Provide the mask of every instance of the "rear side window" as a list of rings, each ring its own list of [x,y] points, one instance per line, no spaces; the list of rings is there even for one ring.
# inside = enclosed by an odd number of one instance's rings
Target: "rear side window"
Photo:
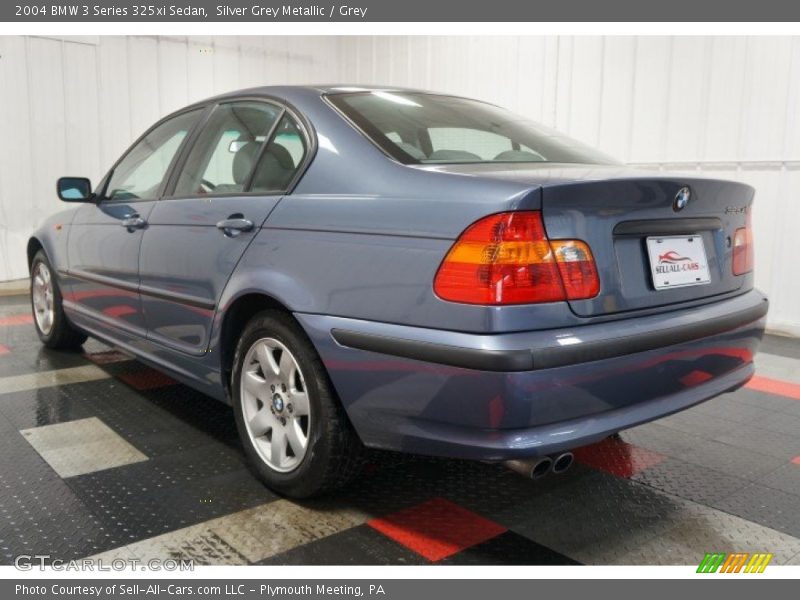
[[[220,195],[241,193],[245,190],[254,166],[260,152],[282,111],[280,107],[271,104],[255,102],[239,102],[220,105],[215,109],[193,147],[181,171],[173,196]]]
[[[432,94],[404,92],[371,91],[330,94],[328,99],[376,144],[388,154],[401,162],[409,164],[478,163],[500,162],[618,164],[613,159],[577,141],[496,106],[469,99]]]
[[[112,200],[151,200],[156,198],[166,173],[188,132],[203,110],[199,109],[180,114],[156,126],[141,139],[116,166],[106,187],[106,198]]]
[[[284,114],[272,138],[262,154],[254,172],[251,191],[258,192],[273,192],[286,190],[294,179],[303,161],[308,150],[305,137],[302,133],[298,124],[289,114]]]

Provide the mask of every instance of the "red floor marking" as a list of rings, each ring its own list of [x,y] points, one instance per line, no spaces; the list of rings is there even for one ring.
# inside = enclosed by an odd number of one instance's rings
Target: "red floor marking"
[[[17,315],[12,315],[4,317],[0,317],[0,327],[5,326],[33,324],[33,318],[31,314],[19,314]]]
[[[585,465],[602,470],[621,477],[627,478],[646,469],[654,466],[664,461],[667,457],[647,449],[630,444],[616,438],[608,438],[595,444],[576,449],[574,453],[576,459]]]
[[[10,349],[6,346],[2,344],[0,344],[0,355],[3,355],[10,354]]]
[[[162,373],[153,369],[145,369],[137,372],[124,374],[117,376],[120,380],[137,390],[142,391],[154,389],[177,384],[177,381]]]
[[[800,456],[794,457],[791,461],[793,464],[800,465]]]
[[[752,389],[763,392],[779,395],[790,398],[800,400],[800,385],[788,382],[756,375],[746,384],[746,387]]]
[[[435,498],[419,505],[393,513],[385,517],[371,520],[368,525],[402,545],[432,561],[439,561],[458,552],[504,533],[506,528],[443,498]]]

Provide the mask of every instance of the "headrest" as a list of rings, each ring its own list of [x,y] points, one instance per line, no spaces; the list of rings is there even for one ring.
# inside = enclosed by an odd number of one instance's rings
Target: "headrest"
[[[480,161],[481,157],[470,152],[459,150],[453,150],[441,149],[434,151],[428,159],[433,160],[473,161]]]
[[[543,158],[539,155],[527,151],[519,150],[506,150],[497,155],[494,159],[496,161],[505,161],[512,162],[510,161],[525,162],[542,162]]]
[[[254,141],[249,141],[236,152],[233,159],[232,170],[232,175],[235,183],[239,185],[244,185],[248,177],[251,172],[257,155],[262,144]]]
[[[417,160],[423,160],[427,158],[423,151],[417,147],[409,143],[405,142],[400,142],[396,145],[413,158]]]
[[[252,188],[255,190],[279,190],[285,188],[289,183],[295,172],[295,165],[292,157],[288,150],[283,146],[279,144],[273,143],[265,152],[260,162],[254,178]]]

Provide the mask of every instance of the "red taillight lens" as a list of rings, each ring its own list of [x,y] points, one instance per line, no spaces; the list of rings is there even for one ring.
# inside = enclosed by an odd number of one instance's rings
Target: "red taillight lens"
[[[738,228],[735,232],[733,239],[732,271],[734,275],[742,275],[753,270],[754,262],[754,249],[750,213],[748,213],[746,220],[746,226],[743,228]]]
[[[536,303],[595,297],[599,291],[599,279],[590,249],[584,242],[573,240],[548,241],[539,211],[521,211],[495,214],[480,220],[469,227],[460,237],[451,249],[439,269],[434,282],[434,292],[444,300],[464,303],[494,305]]]

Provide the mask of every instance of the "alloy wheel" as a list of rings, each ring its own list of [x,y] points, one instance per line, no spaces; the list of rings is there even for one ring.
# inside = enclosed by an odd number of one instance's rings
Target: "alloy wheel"
[[[298,467],[306,453],[308,447],[311,423],[310,405],[304,378],[296,359],[283,343],[273,338],[261,338],[252,345],[245,356],[241,377],[240,390],[244,420],[248,435],[261,459],[273,470],[286,473]]]
[[[49,335],[53,327],[55,314],[54,303],[54,294],[52,276],[49,267],[43,262],[38,262],[35,267],[32,280],[32,300],[35,320],[40,331],[45,335]]]

